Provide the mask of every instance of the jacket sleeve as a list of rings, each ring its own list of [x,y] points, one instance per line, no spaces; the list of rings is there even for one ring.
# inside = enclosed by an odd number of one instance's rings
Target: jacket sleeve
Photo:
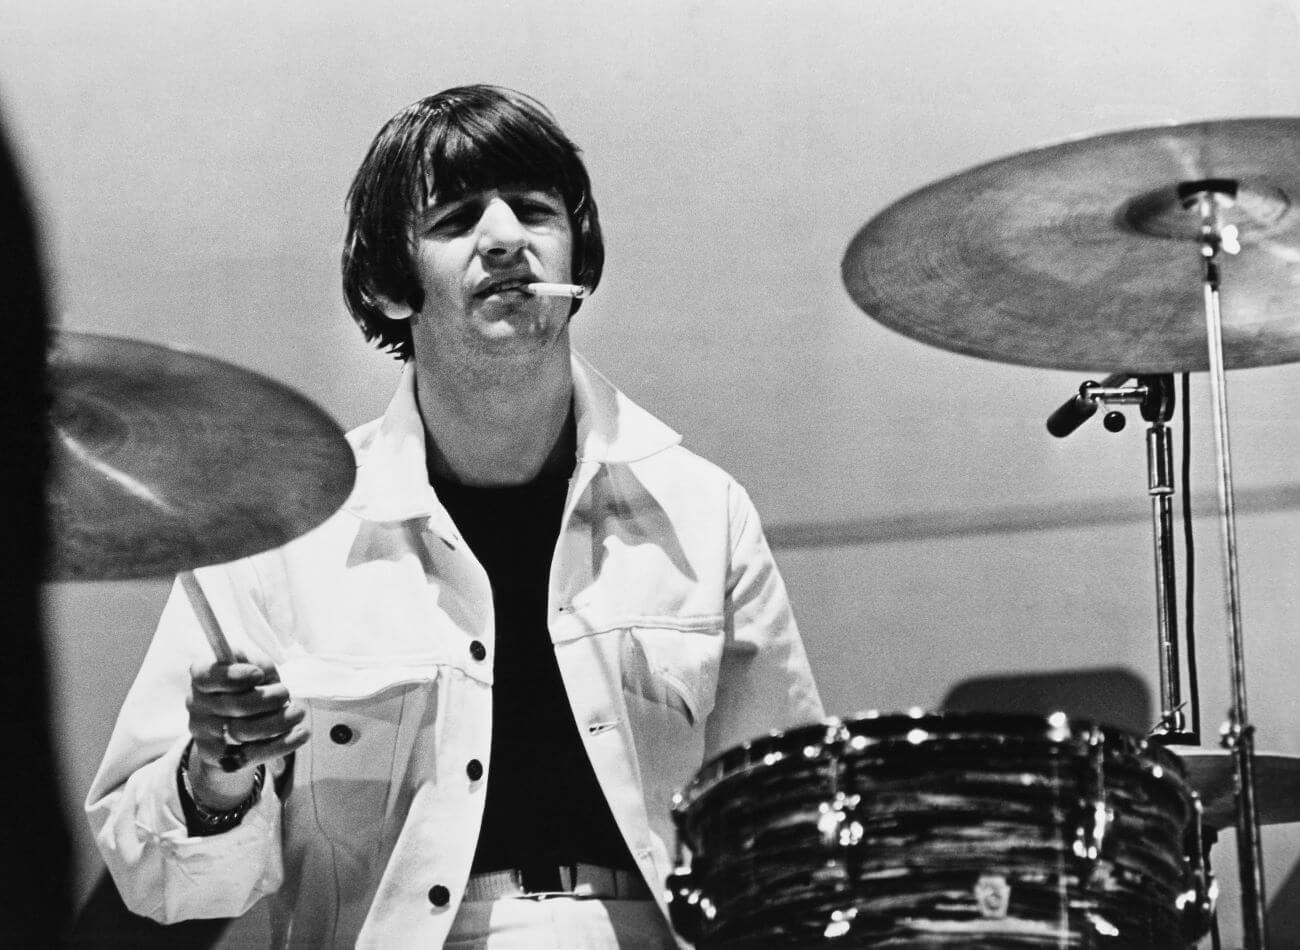
[[[715,705],[707,723],[705,758],[771,730],[782,730],[822,719],[824,711],[790,606],[784,584],[762,530],[758,514],[744,488],[732,482],[729,506],[731,545],[725,613],[725,638]]]
[[[103,760],[89,791],[85,808],[98,847],[128,909],[164,924],[186,919],[240,916],[263,896],[278,889],[283,878],[280,844],[280,805],[270,780],[265,784],[260,800],[236,828],[215,836],[192,837],[188,834],[175,779],[181,756],[189,740],[186,700],[190,688],[189,669],[193,661],[212,656],[184,591],[176,583],[171,592],[149,650],[122,707]],[[232,646],[250,652],[240,635],[239,611],[230,609],[229,586],[215,569],[199,572]]]

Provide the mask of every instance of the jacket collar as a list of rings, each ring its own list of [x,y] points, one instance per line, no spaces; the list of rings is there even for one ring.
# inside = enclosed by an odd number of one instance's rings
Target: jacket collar
[[[427,479],[425,435],[415,396],[415,364],[408,361],[403,370],[398,389],[383,416],[352,431],[348,436],[359,463],[355,487],[344,509],[368,521],[387,522],[446,515]],[[578,463],[623,464],[645,459],[680,443],[681,436],[628,398],[578,354],[572,353]]]

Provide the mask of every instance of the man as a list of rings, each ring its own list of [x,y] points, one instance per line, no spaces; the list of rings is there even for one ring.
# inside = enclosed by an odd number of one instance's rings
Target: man
[[[404,109],[379,132],[350,190],[343,287],[363,331],[406,361],[402,382],[384,417],[351,433],[359,467],[353,497],[328,523],[281,549],[199,574],[231,641],[256,663],[214,664],[186,598],[174,591],[86,804],[101,849],[128,906],[158,920],[237,915],[270,894],[276,946],[671,948],[662,895],[673,837],[669,800],[709,755],[762,732],[818,719],[823,714],[779,576],[747,495],[728,475],[680,447],[680,437],[627,399],[570,350],[568,320],[600,278],[604,254],[596,207],[578,151],[538,103],[513,91],[481,86],[450,89]]]

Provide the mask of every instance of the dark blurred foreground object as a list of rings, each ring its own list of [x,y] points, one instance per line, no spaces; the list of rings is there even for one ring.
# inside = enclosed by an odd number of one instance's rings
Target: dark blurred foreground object
[[[7,767],[0,816],[0,947],[56,947],[70,917],[72,872],[69,836],[63,813],[63,797],[51,731],[47,657],[43,639],[40,589],[45,563],[44,477],[47,459],[43,374],[47,313],[43,274],[32,211],[6,138],[0,130],[0,245],[5,257],[6,290],[0,308],[4,321],[5,342],[0,348],[0,428],[8,443],[6,462],[0,469],[0,495],[6,503],[5,529],[0,534],[3,587],[0,591],[0,626],[5,640],[5,661],[0,679],[0,719],[5,725]]]
[[[77,915],[68,945],[71,950],[205,950],[216,945],[231,922],[227,919],[210,919],[185,921],[171,925],[163,925],[132,913],[126,908],[109,874],[105,871]]]
[[[323,410],[287,386],[252,371],[197,354],[128,338],[62,331],[55,335],[50,361],[52,473],[48,499],[53,551],[47,575],[53,580],[101,580],[164,576],[273,549],[319,525],[346,500],[355,479],[355,461],[342,431]]]

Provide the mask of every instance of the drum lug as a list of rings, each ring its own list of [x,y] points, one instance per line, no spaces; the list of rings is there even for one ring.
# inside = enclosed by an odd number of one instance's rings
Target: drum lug
[[[1089,801],[1083,803],[1082,813],[1075,830],[1075,837],[1072,850],[1076,857],[1094,866],[1104,859],[1111,856],[1110,851],[1109,830],[1115,818],[1114,811],[1103,801]]]
[[[693,944],[698,942],[702,932],[707,910],[712,908],[696,886],[694,875],[690,867],[677,867],[670,874],[666,882],[666,896],[671,922],[676,932],[689,942]]]
[[[1086,769],[1082,783],[1084,796],[1081,802],[1080,817],[1075,827],[1074,855],[1090,865],[1089,879],[1102,862],[1112,858],[1115,845],[1111,838],[1110,831],[1115,819],[1115,812],[1109,800],[1106,778],[1104,735],[1099,727],[1093,726]]]
[[[1210,851],[1217,839],[1217,832],[1203,824],[1203,807],[1199,794],[1192,792],[1193,814],[1186,837],[1184,861],[1186,865],[1186,890],[1178,899],[1178,908],[1182,914],[1184,933],[1189,940],[1197,939],[1211,928],[1217,904],[1218,883],[1211,869],[1209,859]]]
[[[861,796],[855,794],[849,795],[838,791],[831,802],[822,802],[819,806],[818,828],[823,846],[829,849],[855,847],[860,844],[864,831],[862,824],[855,816],[857,810],[861,803]]]

